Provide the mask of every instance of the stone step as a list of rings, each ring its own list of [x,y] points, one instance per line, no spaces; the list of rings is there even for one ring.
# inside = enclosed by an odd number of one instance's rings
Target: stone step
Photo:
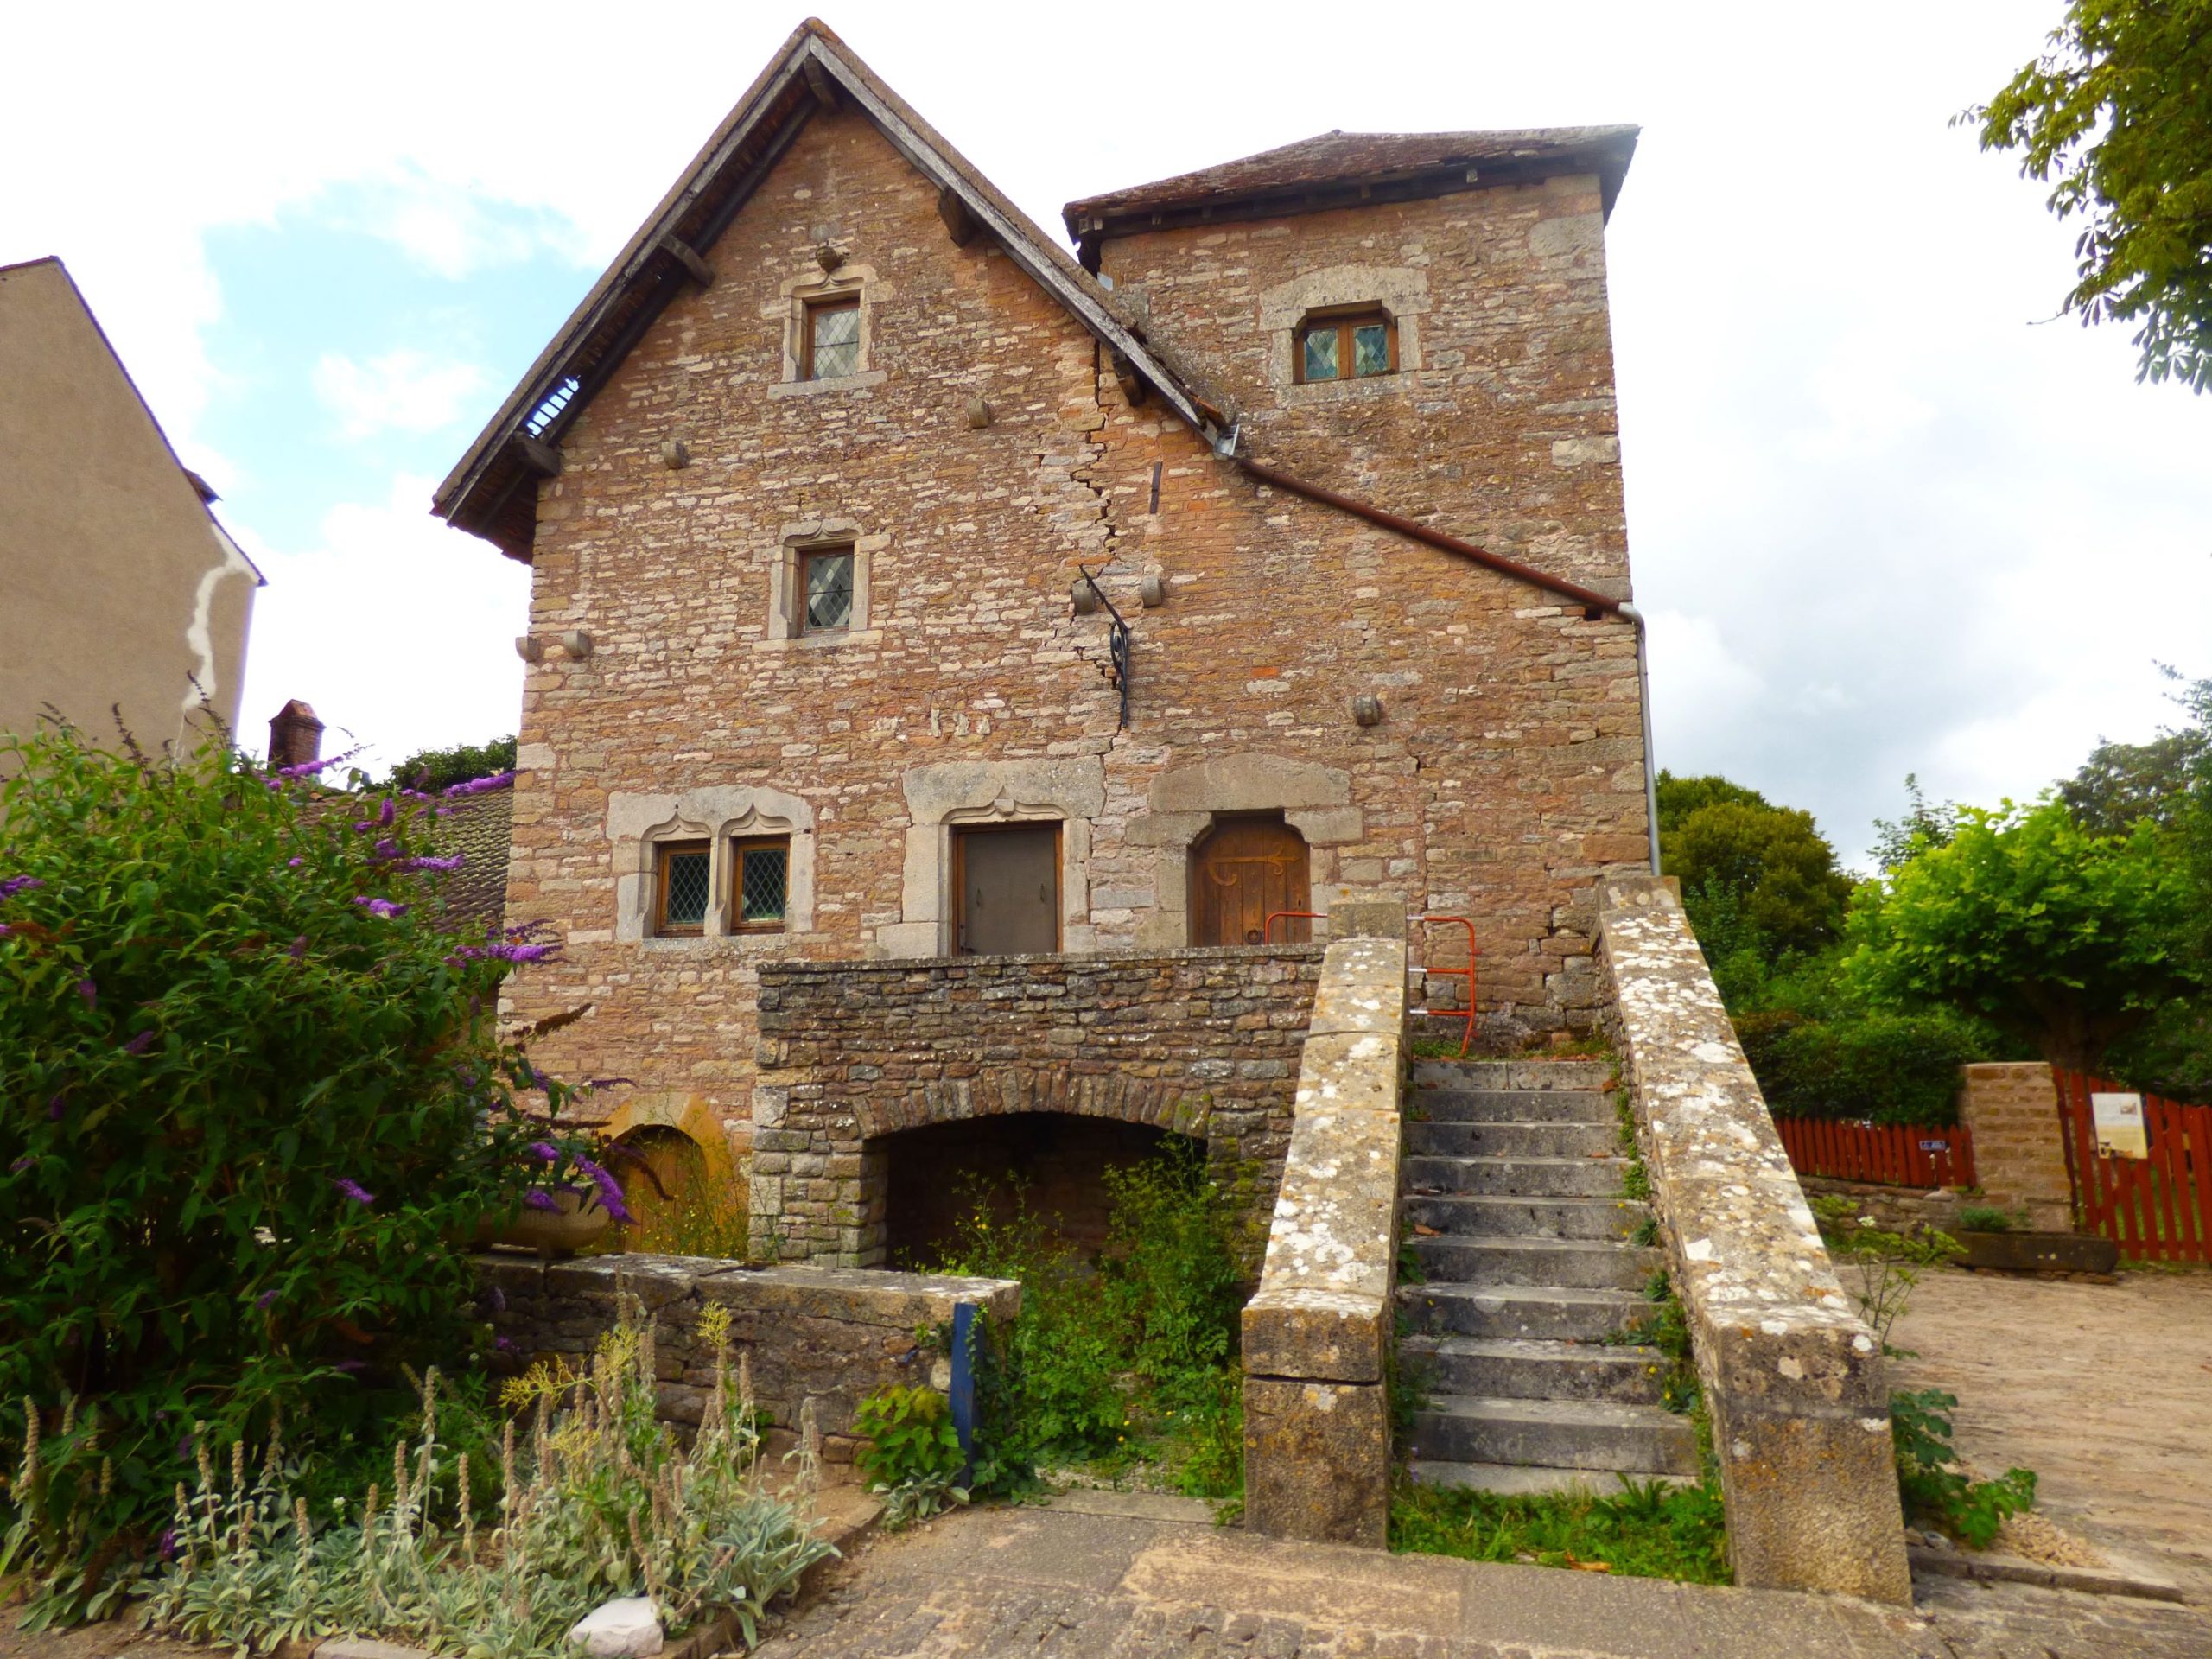
[[[1402,1236],[1411,1236],[1414,1225],[1433,1228],[1441,1236],[1477,1238],[1505,1236],[1625,1240],[1649,1214],[1645,1206],[1620,1198],[1549,1198],[1492,1194],[1407,1194],[1401,1198]]]
[[[1664,1262],[1657,1249],[1632,1247],[1615,1241],[1512,1236],[1421,1236],[1408,1234],[1427,1281],[1473,1284],[1522,1284],[1642,1290]]]
[[[1467,1395],[1438,1395],[1416,1416],[1410,1442],[1414,1458],[1452,1462],[1694,1476],[1698,1467],[1694,1433],[1688,1419],[1656,1407],[1604,1402],[1502,1399]]]
[[[1464,1090],[1602,1090],[1611,1086],[1615,1067],[1610,1059],[1531,1059],[1528,1060],[1416,1060],[1412,1078],[1416,1088],[1432,1087]]]
[[[1626,1482],[1656,1481],[1670,1487],[1695,1484],[1694,1475],[1632,1475],[1619,1471],[1424,1459],[1414,1459],[1408,1468],[1415,1484],[1434,1487],[1478,1491],[1503,1496],[1535,1496],[1582,1491],[1603,1497],[1619,1495]]]
[[[1404,1123],[1406,1149],[1410,1154],[1551,1159],[1611,1157],[1621,1153],[1617,1126],[1598,1122],[1426,1122],[1414,1119]]]
[[[1427,1284],[1400,1287],[1396,1295],[1414,1333],[1484,1338],[1596,1342],[1626,1332],[1653,1313],[1653,1305],[1641,1294],[1616,1289],[1563,1287],[1555,1286]]]
[[[1627,1163],[1618,1158],[1510,1158],[1418,1156],[1408,1156],[1402,1164],[1401,1191],[1406,1194],[1484,1194],[1534,1197],[1611,1197],[1620,1193]]]
[[[1402,1339],[1401,1356],[1426,1392],[1496,1398],[1602,1400],[1630,1404],[1659,1404],[1667,1360],[1656,1349],[1636,1344],[1611,1344],[1526,1339],[1415,1336]]]
[[[1588,1091],[1415,1090],[1408,1101],[1408,1116],[1416,1122],[1544,1122],[1617,1124],[1617,1109],[1606,1095]]]

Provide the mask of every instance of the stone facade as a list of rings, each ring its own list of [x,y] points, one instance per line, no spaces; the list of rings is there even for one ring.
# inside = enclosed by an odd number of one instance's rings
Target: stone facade
[[[1599,951],[1610,993],[1608,1027],[1619,1052],[1674,1287],[1689,1325],[1726,1499],[1731,1562],[1738,1586],[1825,1591],[1899,1603],[1910,1602],[1883,1355],[1836,1274],[1675,890],[1658,877],[1611,879],[1605,885]]]
[[[784,1428],[797,1425],[804,1405],[812,1401],[830,1456],[849,1459],[854,1415],[861,1399],[885,1387],[926,1384],[943,1393],[950,1383],[950,1363],[942,1348],[918,1342],[917,1334],[949,1325],[956,1303],[973,1302],[1001,1330],[1019,1313],[1020,1287],[1010,1281],[794,1268],[745,1268],[721,1260],[640,1255],[593,1257],[551,1263],[503,1249],[478,1257],[479,1303],[496,1331],[531,1361],[557,1360],[572,1370],[588,1360],[601,1336],[617,1323],[622,1297],[634,1297],[655,1319],[655,1354],[661,1416],[672,1422],[696,1427],[712,1382],[716,1355],[697,1338],[698,1316],[709,1303],[729,1309],[733,1352],[748,1357],[755,1400]]]
[[[1976,1172],[1982,1195],[1978,1203],[2026,1213],[2031,1230],[2066,1232],[2075,1230],[2075,1215],[2056,1084],[2048,1062],[1974,1064],[1962,1067],[1958,1113],[1974,1136]]]
[[[1808,1199],[1838,1196],[1850,1200],[1857,1217],[1872,1217],[1880,1230],[1911,1236],[1930,1229],[1955,1236],[1960,1230],[1963,1203],[1959,1191],[1948,1189],[1923,1190],[1891,1185],[1800,1175],[1798,1183]]]
[[[565,951],[514,975],[507,1011],[518,1023],[588,1009],[538,1046],[548,1070],[630,1080],[599,1096],[627,1122],[708,1121],[772,1159],[861,1159],[850,1137],[774,1122],[776,1084],[756,1096],[763,982],[795,963],[935,959],[950,951],[950,837],[961,826],[1046,819],[1060,824],[1059,932],[1070,956],[1171,951],[1186,944],[1190,847],[1221,813],[1277,811],[1309,846],[1313,909],[1364,896],[1475,919],[1484,1007],[1541,1030],[1595,1022],[1594,883],[1649,856],[1634,626],[1320,504],[1258,486],[1116,365],[1097,335],[990,235],[955,241],[939,194],[866,110],[836,96],[808,115],[703,256],[712,280],[677,293],[558,433],[558,474],[535,479],[531,664],[522,711],[507,919],[547,924]],[[1108,241],[1111,296],[1243,426],[1244,453],[1615,595],[1629,591],[1597,178],[1571,174],[1455,186],[1427,199]],[[787,931],[664,939],[639,924],[654,838],[768,830],[791,837]],[[1301,310],[1351,298],[1391,305],[1400,330],[1400,372],[1340,385],[1288,385],[1287,341]],[[830,270],[861,296],[861,366],[835,380],[794,379],[794,332]],[[857,562],[855,626],[834,635],[794,632],[790,608],[798,550],[830,537],[850,538]],[[1083,566],[1134,626],[1128,728],[1107,671],[1107,617],[1070,604]],[[829,1201],[786,1248],[865,1260],[869,1221]],[[755,1222],[797,1225],[770,1185]],[[1379,698],[1379,723],[1356,721],[1354,699]],[[790,1182],[796,1172],[756,1162],[756,1181]],[[849,1164],[808,1181],[863,1180]]]
[[[888,1137],[931,1124],[1007,1113],[1057,1112],[1145,1124],[1203,1140],[1211,1160],[1230,1172],[1245,1172],[1256,1212],[1270,1205],[1291,1131],[1292,1102],[1323,952],[1312,946],[1227,949],[1150,956],[960,958],[861,963],[773,963],[762,965],[750,1224],[756,1256],[868,1266],[883,1260]]]

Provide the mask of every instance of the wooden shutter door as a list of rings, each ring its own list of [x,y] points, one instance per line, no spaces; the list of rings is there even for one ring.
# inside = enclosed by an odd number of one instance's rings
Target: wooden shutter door
[[[1217,822],[1194,850],[1191,866],[1189,909],[1192,945],[1198,947],[1265,943],[1267,917],[1278,911],[1303,911],[1310,908],[1308,849],[1301,836],[1278,818],[1230,818]],[[1277,924],[1274,940],[1302,942],[1310,938],[1310,925],[1302,919]]]

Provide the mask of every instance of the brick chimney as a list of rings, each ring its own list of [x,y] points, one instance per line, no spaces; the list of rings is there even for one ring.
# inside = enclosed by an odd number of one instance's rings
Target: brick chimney
[[[311,706],[302,699],[289,700],[270,722],[269,766],[272,771],[312,764],[320,759],[320,746],[324,727]]]

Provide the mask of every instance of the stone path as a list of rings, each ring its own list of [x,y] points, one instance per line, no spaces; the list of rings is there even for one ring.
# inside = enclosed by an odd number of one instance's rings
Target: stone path
[[[1924,1279],[1891,1340],[1919,1356],[1896,1367],[1899,1387],[1938,1386],[1959,1396],[1955,1442],[1980,1472],[1995,1473],[2015,1465],[2037,1472],[2039,1508],[2118,1560],[2133,1555],[2202,1601],[2212,1602],[2212,1273],[2125,1274],[2115,1286],[1947,1272]]]
[[[1194,1520],[1173,1500],[1133,1501],[1088,1494],[1070,1507],[955,1513],[912,1534],[870,1540],[764,1649],[786,1659],[1008,1659],[1019,1655],[1109,1659],[2202,1659],[2212,1651],[2212,1618],[2201,1610],[2006,1586],[1934,1583],[1914,1611],[1831,1599],[1265,1541]]]

